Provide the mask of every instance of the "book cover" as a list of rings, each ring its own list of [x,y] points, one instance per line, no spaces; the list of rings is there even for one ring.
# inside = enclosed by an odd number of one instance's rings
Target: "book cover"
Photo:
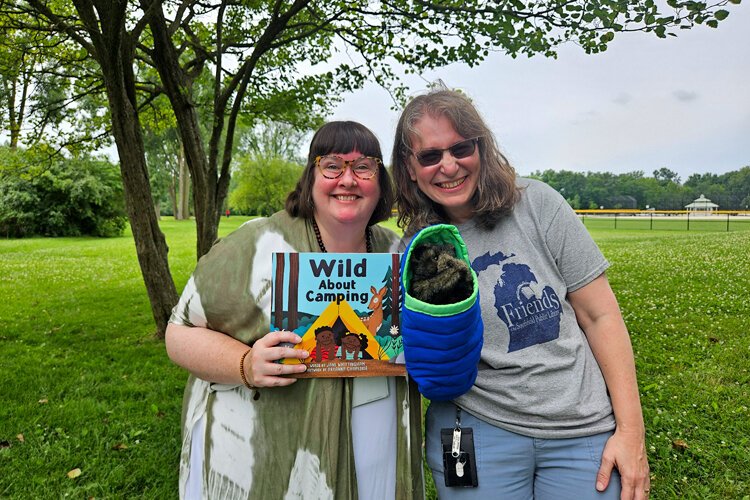
[[[305,363],[308,371],[294,376],[300,378],[323,377],[367,377],[405,374],[403,347],[399,325],[399,254],[381,253],[276,253],[272,255],[274,275],[272,283],[271,331],[284,330],[296,332],[303,340],[294,347],[307,350],[311,355],[305,360],[283,359],[283,363]]]

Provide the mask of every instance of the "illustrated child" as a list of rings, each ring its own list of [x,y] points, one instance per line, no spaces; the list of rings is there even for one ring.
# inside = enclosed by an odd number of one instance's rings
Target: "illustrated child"
[[[338,352],[338,357],[344,360],[353,360],[362,359],[362,353],[366,348],[368,343],[366,335],[362,334],[358,334],[351,332],[349,332],[341,338],[341,347]]]
[[[311,356],[311,360],[319,362],[334,360],[338,346],[336,345],[334,332],[333,332],[330,326],[322,326],[315,330],[316,346],[312,349]]]

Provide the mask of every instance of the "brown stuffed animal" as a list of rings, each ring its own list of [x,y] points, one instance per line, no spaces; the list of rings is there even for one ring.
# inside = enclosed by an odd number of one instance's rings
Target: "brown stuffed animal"
[[[413,248],[410,257],[410,268],[412,273],[409,283],[409,294],[413,297],[430,304],[449,304],[459,302],[469,297],[473,291],[473,281],[467,262],[456,257],[453,245],[447,244],[441,245],[430,243],[420,243]]]

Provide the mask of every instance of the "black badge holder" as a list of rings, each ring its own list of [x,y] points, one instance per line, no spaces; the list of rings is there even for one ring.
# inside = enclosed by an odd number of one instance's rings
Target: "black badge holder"
[[[441,428],[441,439],[443,454],[443,459],[445,483],[447,487],[478,487],[473,434],[473,428],[462,428],[460,418],[461,410],[457,405],[455,428]]]

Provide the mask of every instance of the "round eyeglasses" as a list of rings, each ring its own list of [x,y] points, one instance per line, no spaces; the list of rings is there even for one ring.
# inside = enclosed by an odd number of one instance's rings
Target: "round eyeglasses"
[[[347,167],[350,167],[353,174],[358,178],[362,180],[369,180],[376,176],[378,171],[379,165],[383,163],[379,158],[368,156],[363,156],[359,158],[351,160],[347,160],[335,155],[324,155],[315,157],[316,165],[326,179],[335,179],[342,176]]]
[[[472,155],[475,151],[479,139],[478,137],[464,140],[456,143],[444,149],[434,148],[424,149],[414,153],[419,164],[423,167],[427,167],[435,165],[441,161],[443,157],[443,152],[448,151],[456,159],[461,159]]]

